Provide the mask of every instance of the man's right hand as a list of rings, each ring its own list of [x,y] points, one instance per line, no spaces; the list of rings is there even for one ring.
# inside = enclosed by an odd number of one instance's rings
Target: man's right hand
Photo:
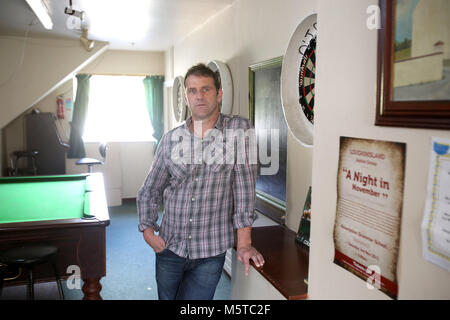
[[[143,231],[143,236],[145,241],[152,247],[155,252],[155,253],[159,253],[165,249],[165,241],[159,236],[154,234],[154,232],[153,228],[148,228]]]

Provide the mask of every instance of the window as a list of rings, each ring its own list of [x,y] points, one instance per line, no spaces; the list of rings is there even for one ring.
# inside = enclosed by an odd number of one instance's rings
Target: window
[[[147,110],[143,80],[144,76],[119,76],[93,75],[90,79],[90,87],[88,112],[83,137],[84,142],[94,142],[107,141],[111,142],[140,141],[153,141],[153,130]]]

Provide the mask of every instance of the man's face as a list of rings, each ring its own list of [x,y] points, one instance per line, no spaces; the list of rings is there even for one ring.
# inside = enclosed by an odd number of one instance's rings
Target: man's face
[[[217,91],[215,87],[213,78],[204,76],[189,75],[186,81],[186,93],[185,98],[194,120],[206,120],[214,116],[219,113],[219,104],[222,99],[222,90]]]

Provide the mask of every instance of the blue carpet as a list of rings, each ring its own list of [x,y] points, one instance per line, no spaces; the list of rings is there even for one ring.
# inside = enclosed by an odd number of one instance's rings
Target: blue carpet
[[[111,223],[106,229],[106,256],[107,260],[106,275],[101,281],[102,286],[101,295],[104,300],[157,300],[157,287],[155,277],[155,255],[153,250],[146,243],[137,228],[138,220],[135,201],[124,201],[122,206],[114,207],[109,207],[110,219]],[[230,300],[231,294],[231,282],[228,276],[223,272],[214,297],[215,300]],[[63,287],[66,300],[77,300],[82,298],[83,294],[81,289],[68,289],[64,282]]]

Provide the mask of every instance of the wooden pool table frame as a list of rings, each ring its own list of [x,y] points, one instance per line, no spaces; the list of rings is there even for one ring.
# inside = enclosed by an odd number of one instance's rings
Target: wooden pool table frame
[[[81,273],[80,277],[84,282],[82,289],[86,300],[101,299],[100,292],[101,288],[100,279],[106,275],[106,247],[105,230],[110,222],[104,187],[103,177],[101,173],[84,174],[90,181],[90,206],[91,214],[96,218],[90,219],[76,218],[30,222],[0,223],[0,251],[25,244],[42,243],[58,246],[58,256],[57,260],[59,276],[63,279],[74,278],[74,273],[68,273],[68,267],[72,265],[79,266]],[[36,267],[33,271],[36,282],[54,281],[54,275],[50,265],[44,264]],[[22,284],[26,283],[26,276],[22,274],[18,279],[4,282],[5,286]],[[57,176],[62,180],[66,176]],[[33,178],[39,180],[39,176]],[[45,179],[50,177],[41,177]]]

